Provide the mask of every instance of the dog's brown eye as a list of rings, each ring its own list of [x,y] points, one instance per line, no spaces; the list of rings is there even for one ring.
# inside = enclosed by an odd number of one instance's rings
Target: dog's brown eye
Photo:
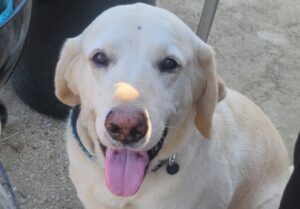
[[[98,66],[102,66],[106,67],[107,66],[109,62],[108,63],[108,59],[105,53],[102,52],[98,52],[94,54],[92,58],[93,63]]]
[[[180,66],[177,61],[173,58],[172,57],[168,57],[166,58],[160,62],[158,67],[161,72],[173,72],[176,68],[180,67]]]

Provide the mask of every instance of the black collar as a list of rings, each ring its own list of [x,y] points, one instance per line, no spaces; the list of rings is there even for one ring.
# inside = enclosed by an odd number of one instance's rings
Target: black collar
[[[89,152],[83,144],[78,134],[77,129],[77,121],[81,110],[80,105],[79,105],[72,107],[70,114],[70,123],[72,130],[72,132],[80,148],[85,155],[90,159],[94,161],[97,157],[93,154]]]

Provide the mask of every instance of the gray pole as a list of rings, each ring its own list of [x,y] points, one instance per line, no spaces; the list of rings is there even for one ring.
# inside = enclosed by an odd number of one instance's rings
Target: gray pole
[[[219,1],[220,0],[205,0],[201,15],[200,21],[197,29],[196,33],[203,41],[207,42],[207,41],[211,28],[214,18],[217,8]]]

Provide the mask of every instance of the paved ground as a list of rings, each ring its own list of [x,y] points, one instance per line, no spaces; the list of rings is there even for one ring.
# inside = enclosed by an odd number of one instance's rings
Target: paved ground
[[[258,104],[270,117],[283,136],[291,156],[295,139],[300,127],[300,33],[300,5],[298,0],[291,0],[287,3],[283,0],[255,0],[249,1],[227,0],[220,3],[209,42],[215,48],[218,61],[218,71],[224,79],[229,87],[236,89],[245,94]],[[10,85],[6,85],[0,92],[0,96],[7,105],[9,113],[9,122],[0,140],[0,159],[4,164],[14,186],[22,209],[76,209],[82,208],[77,198],[72,185],[67,175],[67,164],[63,136],[64,122],[55,120],[41,115],[33,111],[25,105],[15,96]],[[189,25],[195,30],[199,17],[200,0],[160,0],[159,5],[176,13]]]

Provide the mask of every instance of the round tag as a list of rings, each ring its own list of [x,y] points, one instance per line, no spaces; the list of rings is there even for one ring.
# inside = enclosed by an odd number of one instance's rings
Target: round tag
[[[168,174],[172,175],[176,174],[179,170],[179,166],[176,162],[171,165],[167,165],[166,169]]]

